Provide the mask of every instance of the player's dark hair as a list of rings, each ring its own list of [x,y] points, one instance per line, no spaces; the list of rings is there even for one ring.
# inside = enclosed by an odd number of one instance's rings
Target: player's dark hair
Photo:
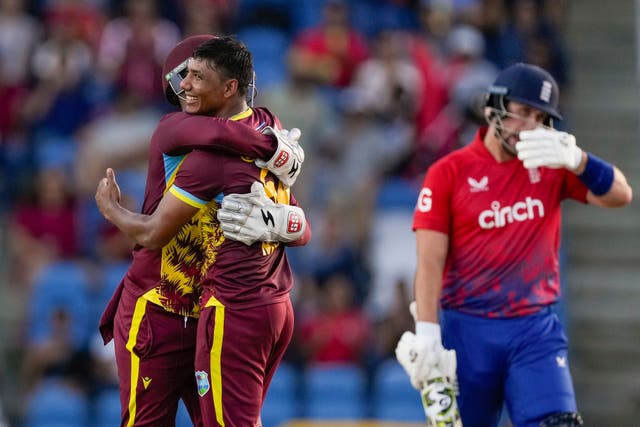
[[[252,54],[243,43],[229,36],[224,37],[217,37],[203,43],[197,47],[193,53],[194,58],[207,60],[209,65],[214,69],[227,78],[236,79],[238,82],[238,92],[245,97],[252,79],[253,69]]]

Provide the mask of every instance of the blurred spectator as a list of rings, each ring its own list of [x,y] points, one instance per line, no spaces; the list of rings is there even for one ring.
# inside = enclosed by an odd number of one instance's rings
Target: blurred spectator
[[[231,25],[235,18],[237,5],[235,0],[180,0],[181,7],[183,11],[182,22],[183,36],[186,37],[191,35],[206,34],[220,35],[229,34],[232,30]]]
[[[0,74],[4,85],[10,86],[26,84],[29,68],[29,59],[40,37],[40,25],[35,18],[29,15],[26,10],[26,0],[0,0]]]
[[[387,122],[409,127],[413,125],[419,102],[424,95],[419,71],[409,55],[407,37],[404,32],[387,30],[383,30],[378,33],[373,41],[372,55],[360,65],[356,71],[354,79],[351,85],[362,98],[362,108],[377,118]]]
[[[132,93],[138,96],[146,102],[153,104],[163,104],[164,99],[161,79],[156,76],[161,75],[163,61],[170,50],[180,39],[180,31],[176,23],[160,17],[157,12],[156,2],[152,0],[127,0],[125,4],[125,15],[114,19],[107,23],[102,34],[98,55],[97,69],[100,74],[113,86]]]
[[[326,0],[323,10],[323,21],[315,27],[305,30],[294,39],[294,47],[292,53],[292,65],[298,73],[316,82],[336,88],[343,88],[349,85],[356,69],[368,57],[368,48],[366,39],[350,25],[348,20],[349,10],[346,0]]]
[[[462,137],[474,134],[479,125],[484,123],[483,112],[481,107],[487,87],[492,83],[497,73],[497,68],[483,57],[484,51],[484,40],[480,31],[473,27],[466,25],[455,26],[447,38],[446,58],[442,71],[446,82],[448,103],[436,118],[424,131],[419,142],[420,149],[419,155],[423,162],[424,168],[444,155],[461,146],[467,139]]]
[[[497,49],[500,54],[498,58],[498,67],[502,68],[518,62],[527,62],[546,68],[554,77],[561,87],[568,82],[567,55],[560,36],[552,25],[546,20],[538,0],[512,0],[507,3],[507,13],[505,23],[497,40],[497,45],[492,47]]]
[[[303,172],[296,182],[295,192],[296,198],[305,209],[311,209],[317,204],[317,197],[313,193],[313,183],[320,172],[318,160],[322,146],[329,137],[335,133],[339,124],[336,110],[324,94],[319,85],[294,66],[290,66],[288,78],[283,84],[275,85],[262,92],[258,79],[258,94],[256,98],[256,105],[266,105],[279,117],[284,128],[298,127],[303,130],[302,143],[306,154]]]
[[[99,40],[106,18],[101,9],[94,4],[94,2],[83,0],[52,0],[45,6],[44,14],[46,22],[56,22],[69,28],[69,31],[73,32],[74,37],[81,40],[89,46],[94,53],[98,47]]]
[[[329,276],[321,285],[320,290],[321,310],[307,318],[301,319],[302,325],[300,331],[301,335],[300,342],[303,352],[306,356],[307,363],[362,363],[370,341],[372,331],[370,323],[363,310],[354,304],[354,287],[349,278],[344,275],[337,273]]]
[[[409,305],[413,298],[412,294],[408,291],[411,287],[400,278],[394,283],[388,285],[393,286],[393,299],[387,303],[389,307],[384,316],[376,319],[375,328],[376,355],[377,359],[381,361],[390,358],[395,358],[395,348],[402,334],[407,330],[414,331],[415,322],[409,311]]]
[[[347,221],[354,220],[350,213],[336,206],[329,206],[319,215],[319,220],[314,223],[315,236],[307,246],[288,252],[292,257],[292,265],[299,275],[305,277],[311,277],[314,283],[321,283],[327,280],[332,274],[341,274],[347,277],[355,288],[354,298],[357,303],[362,303],[365,299],[369,284],[369,271],[362,253],[362,249],[354,242],[351,226]]]
[[[71,314],[62,308],[54,311],[49,321],[51,325],[51,334],[45,339],[27,344],[27,350],[23,364],[23,375],[22,382],[28,394],[44,377],[69,376],[74,368],[76,353],[71,331]]]
[[[90,118],[94,108],[91,77],[93,73],[93,54],[88,44],[78,37],[73,26],[64,21],[53,18],[47,21],[47,37],[35,50],[31,63],[31,70],[35,80],[34,85],[25,101],[21,112],[25,125],[29,127],[29,134],[36,149],[55,140],[59,145],[57,149],[67,151],[69,156],[76,150],[72,135],[84,122]]]
[[[78,242],[75,197],[67,172],[59,165],[53,165],[39,170],[33,180],[31,191],[11,209],[8,230],[9,273],[15,283],[26,286],[22,291],[27,292],[34,276],[38,273],[41,267],[57,259],[64,258],[72,258],[78,255]]]
[[[116,95],[109,109],[96,116],[78,131],[77,138],[79,144],[78,151],[78,160],[75,165],[75,177],[81,194],[93,200],[97,183],[104,175],[106,166],[114,167],[122,173],[138,174],[143,186],[145,181],[149,140],[161,115],[159,111],[144,103],[137,94],[122,89]],[[143,193],[133,195],[142,200]]]

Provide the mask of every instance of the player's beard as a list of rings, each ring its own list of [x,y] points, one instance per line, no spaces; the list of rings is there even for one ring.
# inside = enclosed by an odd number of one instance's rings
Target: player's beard
[[[504,127],[501,119],[498,119],[495,129],[495,137],[499,140],[504,151],[508,154],[515,157],[517,156],[517,152],[515,148],[515,144],[519,141],[519,133],[509,128]]]

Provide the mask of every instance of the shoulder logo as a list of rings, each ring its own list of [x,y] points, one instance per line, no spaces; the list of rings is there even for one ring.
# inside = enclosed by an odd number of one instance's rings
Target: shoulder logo
[[[478,181],[471,177],[468,177],[467,181],[470,186],[470,191],[472,192],[487,191],[489,190],[488,183],[488,176],[484,176]]]

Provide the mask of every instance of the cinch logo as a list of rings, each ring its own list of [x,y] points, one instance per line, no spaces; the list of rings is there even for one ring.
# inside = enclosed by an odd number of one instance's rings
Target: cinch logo
[[[533,219],[537,217],[541,218],[544,217],[544,207],[541,200],[528,197],[523,201],[516,202],[513,206],[501,207],[499,202],[493,201],[489,210],[482,211],[478,217],[478,223],[482,229],[486,229],[501,228],[514,222],[522,222]]]

